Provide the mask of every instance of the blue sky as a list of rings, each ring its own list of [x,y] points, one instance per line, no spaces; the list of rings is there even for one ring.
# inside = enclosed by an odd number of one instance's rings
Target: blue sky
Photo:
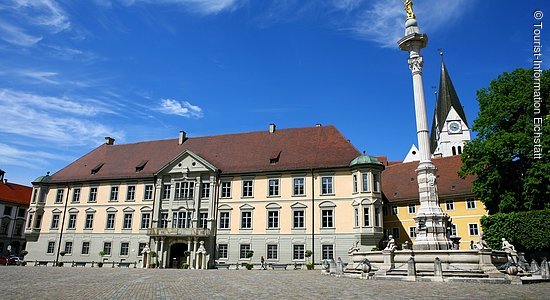
[[[359,149],[373,155],[387,155],[390,160],[402,160],[410,146],[416,141],[411,75],[406,62],[408,55],[397,48],[396,41],[403,35],[405,14],[400,0],[279,0],[267,1],[245,0],[92,0],[85,1],[53,0],[7,0],[0,3],[0,168],[6,170],[9,181],[26,184],[49,171],[53,173],[103,143],[105,135],[114,137],[117,144],[159,139],[176,138],[179,130],[185,130],[190,137],[228,133],[267,130],[269,123],[276,123],[279,128],[305,127],[317,124],[334,125]],[[438,86],[440,63],[438,48],[443,48],[447,67],[471,125],[479,112],[475,93],[504,71],[531,67],[533,10],[540,9],[550,17],[550,5],[544,1],[416,0],[414,6],[421,31],[429,36],[428,47],[424,49],[424,85],[430,122],[435,103],[432,86]],[[548,68],[550,60],[550,44],[543,26],[544,67]]]

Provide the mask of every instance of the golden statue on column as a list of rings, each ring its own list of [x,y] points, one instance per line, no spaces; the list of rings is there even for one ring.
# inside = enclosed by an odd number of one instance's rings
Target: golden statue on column
[[[413,5],[412,0],[407,0],[403,1],[403,0],[402,1],[404,5],[404,9],[407,14],[407,20],[411,19],[415,19],[416,18],[414,13],[413,10]]]

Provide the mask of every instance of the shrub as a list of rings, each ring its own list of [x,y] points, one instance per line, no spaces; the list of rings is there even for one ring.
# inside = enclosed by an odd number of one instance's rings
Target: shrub
[[[21,261],[21,265],[20,263],[21,266],[26,266],[27,264],[27,262],[25,261]]]
[[[307,262],[306,264],[306,268],[309,270],[313,270],[314,268],[314,264],[311,262]]]
[[[544,210],[507,213],[499,213],[481,218],[481,224],[483,229],[484,239],[492,249],[501,249],[502,245],[501,239],[505,238],[516,247],[517,251],[532,252],[548,251],[550,248],[550,209]]]
[[[103,262],[98,262],[97,264],[100,269],[103,265]]]
[[[253,268],[253,264],[249,263],[245,263],[245,265],[246,269],[251,270]]]
[[[313,253],[311,250],[306,250],[304,256],[307,258],[311,257]]]
[[[179,267],[181,268],[179,269],[187,269],[189,268],[189,264],[186,262],[181,262]]]
[[[254,254],[254,251],[252,250],[248,251],[246,253],[246,258],[252,258]]]
[[[62,262],[57,262],[57,267],[63,267],[64,263]]]

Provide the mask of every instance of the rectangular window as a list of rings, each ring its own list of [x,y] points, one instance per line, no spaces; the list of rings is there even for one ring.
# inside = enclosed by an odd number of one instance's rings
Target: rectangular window
[[[138,251],[137,255],[140,256],[144,255],[143,254],[143,251],[146,245],[146,243],[139,243],[138,246]]]
[[[136,186],[128,186],[127,189],[127,194],[126,201],[134,201],[135,199],[135,194]]]
[[[355,173],[352,177],[353,187],[353,193],[357,193],[358,191],[358,179],[356,174]]]
[[[370,211],[369,207],[364,207],[363,210],[363,215],[364,225],[365,227],[369,227],[370,225]]]
[[[88,202],[96,202],[97,196],[97,187],[91,187],[90,189],[89,198]]]
[[[451,229],[450,235],[453,236],[457,236],[457,226],[456,224],[452,224]]]
[[[242,211],[241,214],[241,228],[244,229],[251,229],[252,227],[252,212],[250,211]]]
[[[466,199],[467,209],[474,209],[476,208],[476,204],[474,199]]]
[[[43,216],[41,213],[37,213],[36,215],[35,222],[35,229],[40,229],[41,225],[41,221]]]
[[[73,243],[72,241],[69,241],[65,242],[65,253],[68,254],[72,254],[73,247]]]
[[[201,183],[201,198],[209,198],[210,196],[210,183]]]
[[[62,203],[63,201],[63,199],[64,189],[57,189],[57,191],[55,203]]]
[[[172,227],[175,228],[187,228],[191,227],[190,225],[190,221],[192,217],[191,212],[184,211],[180,211],[178,212],[174,212],[173,215]]]
[[[331,176],[323,176],[325,177],[321,177],[321,194],[324,195],[329,195],[334,194],[333,183],[333,177]]]
[[[86,241],[85,240],[82,244],[81,254],[87,255],[89,254],[90,246],[90,242]]]
[[[242,190],[242,197],[253,197],[253,181],[251,180],[243,180],[242,185],[243,185]]]
[[[153,198],[153,185],[149,184],[147,185],[145,185],[144,192],[144,200],[152,200]]]
[[[163,212],[162,214],[161,212],[161,221],[160,228],[168,228],[168,214],[167,212]]]
[[[416,238],[416,227],[409,227],[409,237],[412,238]]]
[[[358,208],[354,208],[354,227],[359,227],[359,210]]]
[[[32,228],[33,214],[29,214],[28,216],[27,227],[28,228]]]
[[[322,245],[322,259],[334,259],[334,249],[333,245]]]
[[[48,244],[47,248],[47,252],[45,253],[49,254],[53,254],[55,250],[55,242],[53,241],[49,241]]]
[[[202,211],[199,215],[199,228],[207,228],[208,213],[202,213]]]
[[[68,229],[74,229],[76,228],[76,224],[77,216],[76,214],[70,214],[69,217],[67,228]]]
[[[72,202],[79,202],[80,200],[81,189],[79,188],[75,188],[73,191],[73,195]]]
[[[322,211],[321,209],[322,223],[322,228],[333,228],[334,226],[333,210],[331,209],[323,209]]]
[[[12,209],[14,209],[10,206],[5,206],[4,209],[4,215],[7,216],[11,216],[12,212]]]
[[[269,179],[268,182],[268,196],[279,196],[279,188],[280,180],[278,179]]]
[[[85,225],[85,229],[91,229],[93,228],[93,224],[94,216],[93,214],[87,214],[86,217]]]
[[[123,229],[131,229],[132,225],[132,213],[126,213],[124,214],[123,225]]]
[[[267,245],[267,259],[271,259],[274,260],[278,259],[278,245],[276,245],[270,244],[272,245]]]
[[[301,196],[305,195],[305,178],[301,177],[302,178],[293,178],[293,196]]]
[[[391,207],[391,214],[394,215],[398,215],[398,207],[394,205],[392,206]]]
[[[244,259],[247,258],[247,254],[250,250],[250,244],[241,244],[240,247],[240,253],[239,257],[240,259]]]
[[[105,254],[105,255],[109,256],[111,255],[112,243],[110,242],[105,242],[104,241],[103,250]]]
[[[380,208],[376,207],[378,208],[375,208],[375,225],[376,227],[380,227]]]
[[[363,192],[367,192],[370,191],[369,184],[369,178],[368,174],[362,174],[362,190]]]
[[[36,203],[36,201],[38,193],[38,189],[33,189],[32,202],[32,203]]]
[[[452,200],[446,200],[446,210],[450,211],[454,210],[454,200],[450,199]]]
[[[296,260],[303,260],[305,257],[305,246],[303,245],[293,245],[293,259]]]
[[[142,213],[141,220],[141,229],[145,229],[149,228],[151,215],[150,213]]]
[[[409,204],[408,206],[408,210],[409,214],[415,214],[416,212],[416,206],[413,204]]]
[[[175,185],[175,198],[178,199],[193,199],[194,193],[194,182],[191,182],[185,181],[183,182],[177,182]]]
[[[26,209],[22,208],[19,208],[17,212],[17,217],[20,218],[25,218],[26,213]]]
[[[279,228],[279,211],[277,210],[270,210],[272,211],[268,211],[268,228],[272,228],[271,229],[275,228]]]
[[[400,234],[399,229],[400,228],[392,228],[392,234],[394,239],[399,239]]]
[[[129,250],[129,243],[127,242],[122,242],[121,245],[120,252],[120,256],[128,256]]]
[[[107,214],[106,229],[114,229],[115,223],[115,213],[109,213]]]
[[[226,244],[218,244],[218,258],[221,259],[227,259],[228,257],[228,245]]]
[[[472,236],[477,236],[479,235],[478,224],[469,224],[469,235]]]
[[[231,181],[225,181],[221,183],[221,197],[224,198],[231,198]]]
[[[171,185],[167,184],[166,184],[164,185],[163,186],[163,197],[161,197],[165,200],[171,199],[170,198]]]
[[[375,192],[379,192],[380,190],[380,183],[379,174],[375,173],[373,173],[373,185],[374,183],[373,190]]]
[[[293,213],[293,228],[305,228],[305,211],[303,210],[294,210]]]
[[[230,227],[230,212],[228,211],[223,211],[219,213],[221,214],[220,215],[219,228],[222,229],[229,229]]]
[[[59,220],[60,216],[59,214],[53,214],[52,216],[51,229],[58,229],[59,224]]]
[[[112,201],[117,201],[118,199],[119,187],[117,186],[112,186],[111,189],[110,196],[109,200]]]

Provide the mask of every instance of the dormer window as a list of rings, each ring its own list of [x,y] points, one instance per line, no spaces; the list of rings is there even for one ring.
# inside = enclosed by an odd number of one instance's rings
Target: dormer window
[[[145,160],[141,161],[137,166],[136,164],[135,171],[137,172],[141,172],[144,168],[145,166],[148,162],[148,160]]]
[[[92,169],[91,172],[92,175],[97,173],[101,169],[104,164],[105,163],[101,162]]]
[[[275,164],[279,162],[280,156],[280,155],[282,151],[275,151],[271,153],[270,158],[270,164]]]

